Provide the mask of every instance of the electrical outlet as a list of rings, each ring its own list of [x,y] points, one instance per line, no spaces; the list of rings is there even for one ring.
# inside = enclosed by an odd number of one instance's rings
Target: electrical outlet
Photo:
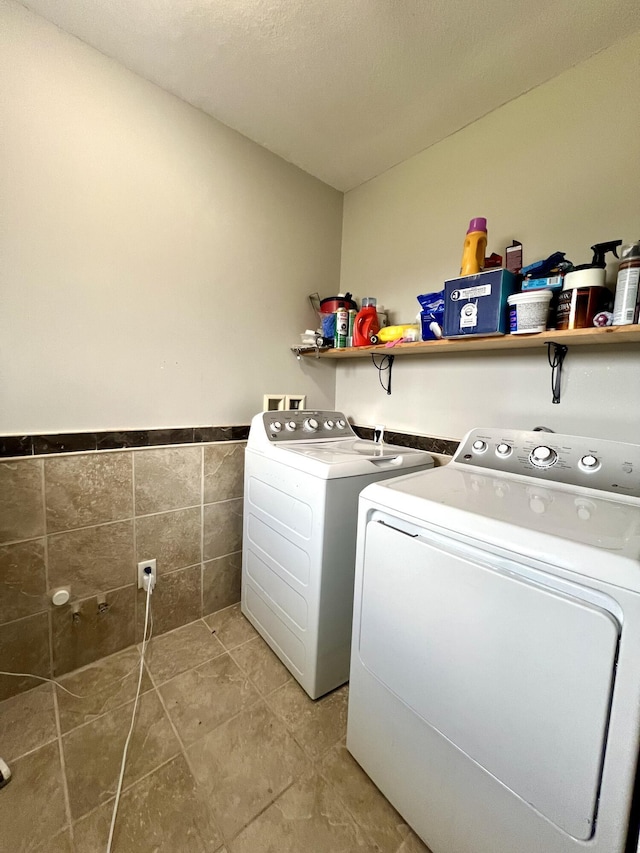
[[[138,588],[140,589],[144,588],[143,579],[146,574],[152,576],[155,582],[157,579],[156,571],[157,573],[156,558],[139,562],[138,565]]]

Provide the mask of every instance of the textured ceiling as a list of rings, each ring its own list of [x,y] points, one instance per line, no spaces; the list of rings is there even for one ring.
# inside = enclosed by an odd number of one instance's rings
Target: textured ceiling
[[[340,190],[354,187],[442,139],[490,111],[640,28],[640,3],[634,0],[389,0],[25,0],[23,4],[153,82],[203,110],[267,148]]]

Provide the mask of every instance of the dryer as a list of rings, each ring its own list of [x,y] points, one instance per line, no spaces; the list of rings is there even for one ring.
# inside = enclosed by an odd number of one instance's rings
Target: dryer
[[[360,498],[347,748],[434,853],[626,853],[637,848],[638,831],[634,809],[640,732],[640,447],[606,440],[500,429],[477,429],[466,436],[449,466],[366,487]]]
[[[349,669],[358,495],[367,484],[408,472],[433,467],[433,457],[422,451],[359,439],[341,412],[291,410],[259,413],[252,420],[245,458],[242,582],[242,611],[306,691],[314,699],[348,681]]]

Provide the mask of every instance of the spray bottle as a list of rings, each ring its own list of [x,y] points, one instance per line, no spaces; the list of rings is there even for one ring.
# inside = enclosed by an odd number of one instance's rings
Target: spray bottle
[[[484,265],[485,255],[487,243],[487,218],[479,217],[471,220],[469,225],[464,244],[461,264],[460,275],[465,276],[477,274],[481,271]]]

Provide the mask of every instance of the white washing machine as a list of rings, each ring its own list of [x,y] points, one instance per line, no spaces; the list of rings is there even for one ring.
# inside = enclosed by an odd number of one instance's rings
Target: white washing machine
[[[426,452],[358,439],[343,414],[336,412],[302,411],[264,412],[253,417],[246,449],[242,578],[242,611],[308,693],[314,699],[348,681],[349,669],[358,493],[370,482],[433,466],[433,459]]]
[[[360,499],[347,746],[359,763],[434,853],[630,853],[639,847],[636,808],[640,718],[640,446],[547,433],[477,428],[465,437],[450,465],[367,487]]]

